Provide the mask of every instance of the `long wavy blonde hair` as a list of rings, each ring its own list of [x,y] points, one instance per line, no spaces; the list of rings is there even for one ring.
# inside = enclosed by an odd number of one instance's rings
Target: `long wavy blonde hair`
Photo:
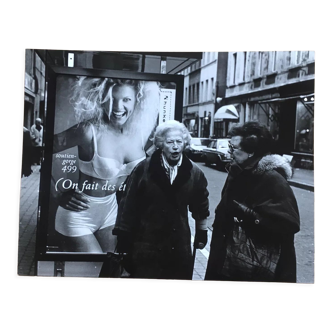
[[[144,135],[144,139],[148,137],[156,122],[159,111],[159,106],[160,86],[159,82],[153,82],[147,81],[122,79],[104,78],[98,78],[79,76],[73,85],[72,90],[72,94],[70,101],[74,108],[76,120],[80,124],[92,124],[100,130],[112,125],[112,122],[105,122],[105,116],[110,106],[110,100],[114,86],[128,85],[134,87],[136,94],[136,103],[134,111],[123,126],[123,133],[132,134],[140,129],[141,132],[149,132]]]

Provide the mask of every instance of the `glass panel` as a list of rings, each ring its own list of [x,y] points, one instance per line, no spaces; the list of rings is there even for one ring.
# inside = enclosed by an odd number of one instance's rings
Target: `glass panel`
[[[218,142],[218,146],[219,150],[221,148],[228,148],[228,140],[221,140],[219,141]]]
[[[300,101],[297,102],[296,123],[296,130],[295,145],[295,149],[300,152],[313,153],[313,147],[314,125],[314,104],[304,104]]]

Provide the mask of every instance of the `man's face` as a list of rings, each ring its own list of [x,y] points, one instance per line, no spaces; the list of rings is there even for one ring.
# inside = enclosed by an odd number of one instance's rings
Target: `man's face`
[[[249,158],[249,154],[241,149],[240,144],[242,140],[242,136],[233,136],[230,141],[229,147],[229,151],[228,151],[231,155],[232,158],[240,165]]]
[[[172,129],[166,132],[164,143],[163,141],[162,151],[166,159],[170,165],[176,165],[179,161],[183,152],[185,144],[183,139],[183,135],[181,131],[177,129]]]
[[[41,121],[39,120],[35,120],[35,123],[37,127],[40,127],[41,123]]]

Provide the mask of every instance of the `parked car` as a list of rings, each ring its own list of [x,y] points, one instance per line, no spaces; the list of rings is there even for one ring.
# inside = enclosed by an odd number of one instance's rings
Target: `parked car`
[[[185,152],[189,158],[193,160],[194,161],[203,161],[203,152],[202,154],[203,148],[207,147],[212,140],[212,139],[207,138],[203,138],[193,137],[191,140],[191,145],[186,148]]]
[[[203,158],[205,162],[206,165],[216,164],[216,165],[219,170],[223,170],[226,164],[230,162],[231,160],[230,154],[228,152],[229,147],[228,146],[229,139],[225,138],[221,139],[213,139],[206,148],[203,149]]]

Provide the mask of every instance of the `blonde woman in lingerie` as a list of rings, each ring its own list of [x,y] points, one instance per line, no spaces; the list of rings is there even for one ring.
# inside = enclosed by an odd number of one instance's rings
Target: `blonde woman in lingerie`
[[[138,163],[146,158],[146,154],[144,148],[151,132],[155,126],[159,109],[159,95],[160,91],[158,82],[148,82],[133,80],[121,80],[105,78],[99,78],[79,77],[75,84],[72,99],[78,124],[54,136],[54,154],[75,146],[78,146],[79,169],[78,189],[61,195],[55,221],[55,230],[65,237],[66,246],[69,251],[94,253],[113,252],[116,245],[116,236],[111,234],[116,220],[118,206],[116,196],[116,191],[124,189],[124,181]]]

